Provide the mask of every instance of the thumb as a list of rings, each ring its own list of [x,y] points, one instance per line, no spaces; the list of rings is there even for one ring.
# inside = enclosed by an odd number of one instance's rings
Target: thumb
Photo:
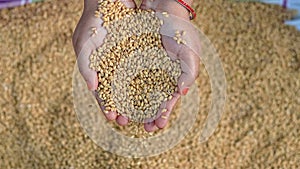
[[[89,60],[88,58],[79,56],[77,59],[77,62],[79,70],[81,74],[86,82],[87,86],[89,90],[96,90],[98,86],[98,80],[96,71],[93,70],[89,68]]]
[[[98,86],[98,80],[96,71],[92,70],[90,67],[90,60],[89,58],[92,52],[96,47],[94,41],[93,43],[92,39],[89,39],[88,41],[84,43],[80,43],[76,45],[78,47],[74,49],[80,49],[80,52],[77,57],[77,64],[80,72],[87,84],[88,89],[91,90],[96,90]]]
[[[182,72],[178,80],[178,92],[182,95],[186,95],[190,87],[194,82],[198,75],[199,71],[199,65],[200,57],[190,50],[188,47],[184,46],[181,51],[180,50],[179,56]]]

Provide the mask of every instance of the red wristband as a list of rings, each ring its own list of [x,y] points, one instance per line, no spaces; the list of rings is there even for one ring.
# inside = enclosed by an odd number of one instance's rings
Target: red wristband
[[[192,7],[187,4],[187,3],[182,0],[176,0],[177,2],[189,11],[190,15],[190,20],[194,19],[196,17],[196,13],[192,8]]]

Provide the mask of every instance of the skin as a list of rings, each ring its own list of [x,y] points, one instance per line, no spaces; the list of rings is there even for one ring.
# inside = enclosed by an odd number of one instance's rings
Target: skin
[[[162,129],[167,125],[168,119],[173,108],[180,97],[187,94],[189,87],[193,84],[195,80],[198,75],[198,68],[199,58],[191,49],[186,46],[182,44],[177,44],[171,37],[162,36],[162,40],[164,48],[169,52],[173,53],[174,55],[172,59],[179,59],[181,62],[182,70],[182,74],[178,81],[178,90],[174,93],[172,99],[162,104],[161,108],[158,113],[160,115],[153,121],[148,120],[144,125],[145,131],[152,132],[158,129]],[[76,55],[78,56],[84,44],[90,37],[90,30],[93,26],[97,27],[101,27],[102,22],[99,22],[99,18],[94,18],[94,12],[97,8],[97,0],[85,0],[83,13],[73,35],[73,44]],[[172,15],[179,17],[185,20],[189,20],[189,15],[188,11],[174,0],[144,0],[139,8],[146,9],[152,9],[155,11],[160,12],[165,11]],[[84,78],[86,82],[89,89],[93,91],[97,89],[98,81],[96,72],[89,68],[89,56],[84,56],[77,59],[80,72]],[[109,112],[104,116],[109,120],[116,120],[117,123],[122,126],[127,125],[129,121],[129,119],[121,115],[116,112]],[[124,5],[130,8],[136,8],[135,2],[131,0],[123,0]],[[192,0],[185,0],[190,5],[192,4]],[[160,112],[166,107],[167,111],[162,113]],[[95,95],[100,105],[101,100]],[[101,36],[105,37],[106,33],[102,32]],[[100,46],[103,42],[97,42],[97,45]],[[89,49],[90,51],[95,50],[93,49]],[[167,118],[162,118],[162,116]]]

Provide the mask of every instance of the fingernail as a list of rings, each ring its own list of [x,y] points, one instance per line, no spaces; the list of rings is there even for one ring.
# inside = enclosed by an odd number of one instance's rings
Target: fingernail
[[[186,88],[182,90],[183,95],[186,95],[188,93],[189,89],[190,88]]]

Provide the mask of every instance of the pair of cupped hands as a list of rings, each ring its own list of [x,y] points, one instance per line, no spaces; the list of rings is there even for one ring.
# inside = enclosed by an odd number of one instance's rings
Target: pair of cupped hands
[[[151,121],[145,121],[144,126],[145,130],[149,132],[164,128],[168,122],[168,118],[172,110],[178,100],[182,95],[186,95],[190,87],[194,82],[198,74],[199,56],[187,45],[177,43],[173,38],[173,37],[162,35],[162,42],[164,47],[168,54],[172,55],[171,59],[174,60],[179,59],[181,64],[182,73],[178,80],[178,86],[177,91],[173,95],[172,99],[162,103],[157,117]],[[97,72],[96,72],[89,68],[89,55],[80,55],[81,51],[84,50],[90,52],[89,54],[98,47],[103,44],[103,40],[93,41],[94,45],[86,45],[91,39],[91,28],[95,27],[102,28],[102,19],[94,16],[95,12],[97,9],[97,0],[85,0],[83,13],[73,35],[73,45],[77,58],[77,62],[80,72],[87,84],[88,89],[92,91],[96,90],[98,86]],[[151,9],[157,12],[166,12],[170,15],[173,15],[189,22],[189,14],[186,9],[174,0],[144,0],[139,8],[144,9]],[[104,114],[108,120],[116,120],[117,123],[122,126],[127,125],[130,120],[119,112],[109,112]],[[127,8],[137,8],[136,3],[132,0],[120,0]],[[106,32],[98,32],[103,39],[106,36]],[[167,112],[162,112],[162,109],[167,109]],[[100,105],[101,100],[97,99]],[[167,117],[167,118],[162,118],[162,116]]]

